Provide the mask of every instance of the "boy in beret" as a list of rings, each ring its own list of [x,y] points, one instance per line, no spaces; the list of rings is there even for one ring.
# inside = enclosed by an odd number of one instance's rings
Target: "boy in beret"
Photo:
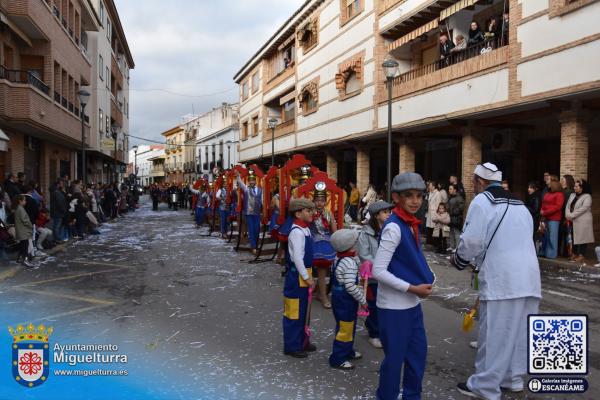
[[[329,358],[330,367],[347,371],[355,368],[351,361],[362,358],[361,354],[353,348],[356,326],[358,306],[368,307],[365,294],[358,284],[358,266],[355,247],[358,237],[358,231],[350,229],[342,229],[333,233],[331,237],[331,244],[336,252],[336,259],[332,269],[332,303],[333,311],[336,322],[336,334],[333,345],[333,351]]]
[[[290,201],[289,210],[290,216],[294,219],[288,237],[288,250],[286,254],[287,271],[284,284],[284,313],[283,318],[284,354],[297,358],[307,358],[307,352],[316,351],[316,346],[309,342],[305,332],[305,326],[308,303],[308,288],[315,288],[311,268],[313,261],[313,242],[309,227],[312,221],[315,207],[313,202],[305,198],[295,198]]]

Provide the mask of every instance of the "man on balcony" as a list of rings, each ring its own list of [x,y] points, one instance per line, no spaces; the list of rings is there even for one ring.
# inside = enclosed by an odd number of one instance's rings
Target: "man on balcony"
[[[448,37],[447,33],[441,33],[439,38],[440,44],[440,67],[442,68],[446,66],[450,65],[450,59],[451,51],[456,45]]]
[[[248,181],[247,187],[240,178],[239,173],[236,171],[237,184],[244,194],[243,203],[243,213],[246,218],[247,232],[251,248],[252,254],[257,255],[257,245],[260,228],[260,218],[262,210],[262,190],[256,186],[256,177],[251,169],[250,169],[247,181]]]

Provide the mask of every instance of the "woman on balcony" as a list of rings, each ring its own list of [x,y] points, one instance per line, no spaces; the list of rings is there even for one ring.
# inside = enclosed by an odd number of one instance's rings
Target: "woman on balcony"
[[[468,47],[471,47],[476,46],[480,44],[485,41],[484,35],[481,31],[477,22],[474,20],[471,24],[469,32],[469,38],[467,43]]]

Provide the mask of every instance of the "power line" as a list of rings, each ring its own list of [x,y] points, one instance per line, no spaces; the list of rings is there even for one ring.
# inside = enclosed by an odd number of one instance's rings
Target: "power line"
[[[211,144],[183,144],[171,145],[176,147],[180,146],[189,147],[210,147],[220,145],[221,142],[217,143]],[[129,134],[123,134],[126,136],[137,139],[147,141],[152,143],[161,144],[167,146],[167,143],[141,137],[136,136]],[[230,145],[238,143],[238,141],[231,141]],[[222,142],[225,146],[228,142]]]

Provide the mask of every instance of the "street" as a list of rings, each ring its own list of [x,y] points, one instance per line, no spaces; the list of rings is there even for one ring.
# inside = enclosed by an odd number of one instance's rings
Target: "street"
[[[47,258],[36,271],[13,267],[0,272],[0,321],[4,331],[0,355],[1,360],[10,359],[7,326],[30,322],[54,327],[50,344],[115,344],[128,358],[128,364],[106,367],[129,370],[126,377],[77,377],[55,376],[51,370],[74,366],[52,364],[48,382],[37,388],[25,391],[13,382],[9,363],[0,365],[0,399],[70,399],[74,398],[183,399],[373,399],[377,385],[379,364],[384,353],[369,346],[363,323],[359,322],[355,347],[365,355],[353,372],[341,372],[328,366],[335,325],[332,313],[315,301],[312,310],[313,340],[319,351],[300,361],[283,355],[281,325],[282,303],[280,267],[274,263],[248,264],[248,253],[239,254],[220,238],[206,236],[206,228],[196,230],[189,210],[171,211],[162,203],[158,212],[152,212],[149,200],[145,195],[139,209],[115,223],[102,225],[100,235],[67,245],[66,250]],[[464,382],[472,371],[475,352],[467,343],[476,339],[476,329],[468,333],[461,331],[462,315],[474,302],[477,295],[470,287],[470,272],[454,270],[443,256],[427,253],[428,260],[437,277],[432,297],[423,303],[429,347],[423,399],[463,399],[454,388],[457,382]],[[516,396],[506,394],[505,399],[562,398],[600,399],[600,387],[594,379],[600,371],[600,309],[599,273],[571,272],[546,272],[542,272],[543,299],[540,307],[543,313],[584,313],[589,315],[589,390],[584,396],[533,396],[527,392]]]

